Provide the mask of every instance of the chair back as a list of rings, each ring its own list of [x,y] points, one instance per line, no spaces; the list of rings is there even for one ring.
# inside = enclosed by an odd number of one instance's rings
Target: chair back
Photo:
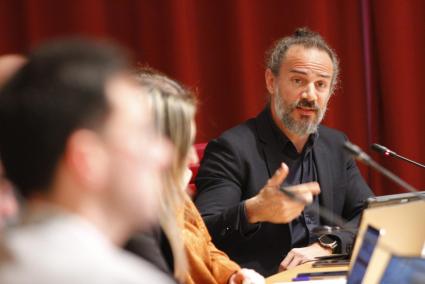
[[[192,176],[189,184],[188,191],[189,194],[192,198],[196,193],[196,189],[195,180],[199,169],[200,163],[201,159],[202,160],[207,143],[199,143],[194,145],[196,151],[199,158],[198,163],[194,164],[190,164],[189,167],[192,172]]]

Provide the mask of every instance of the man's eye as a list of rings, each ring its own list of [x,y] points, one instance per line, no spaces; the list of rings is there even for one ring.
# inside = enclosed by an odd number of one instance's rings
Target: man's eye
[[[298,78],[294,78],[293,81],[296,85],[301,85],[302,84],[302,80]]]
[[[326,82],[320,81],[316,83],[317,87],[320,88],[325,88],[327,86]]]

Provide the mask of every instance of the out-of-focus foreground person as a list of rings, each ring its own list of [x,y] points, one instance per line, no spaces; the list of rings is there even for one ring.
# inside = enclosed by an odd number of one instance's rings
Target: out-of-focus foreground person
[[[118,248],[134,232],[154,221],[158,205],[159,173],[169,164],[170,148],[154,134],[148,104],[140,98],[140,90],[127,72],[128,68],[127,58],[119,48],[112,45],[75,39],[52,42],[37,49],[30,55],[28,61],[7,83],[0,91],[0,151],[6,174],[25,200],[21,222],[15,227],[6,230],[0,244],[0,283],[171,283],[169,279],[150,265]]]
[[[11,184],[4,174],[4,170],[0,159],[0,231],[9,221],[14,219],[17,215],[18,211],[18,205],[14,194],[13,189]],[[0,89],[7,81],[26,61],[26,57],[16,54],[9,54],[0,56]]]
[[[200,215],[187,193],[187,189],[191,174],[188,165],[197,161],[198,157],[193,146],[196,128],[195,123],[196,101],[193,93],[176,82],[165,76],[150,70],[140,70],[139,80],[145,91],[149,96],[151,102],[157,130],[168,138],[174,146],[175,150],[170,169],[163,174],[163,191],[161,202],[161,227],[165,234],[160,241],[161,252],[162,256],[177,279],[182,283],[201,283],[205,284],[226,283],[264,283],[264,278],[253,270],[242,269],[223,252],[215,247]],[[131,241],[130,250],[143,256],[147,253],[142,239],[135,238]],[[158,262],[157,258],[154,262]]]

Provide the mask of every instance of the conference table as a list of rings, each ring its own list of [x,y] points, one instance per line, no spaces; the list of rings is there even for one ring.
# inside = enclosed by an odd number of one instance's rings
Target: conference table
[[[348,265],[335,266],[329,267],[324,267],[316,268],[312,267],[312,262],[310,262],[292,268],[282,272],[278,273],[267,278],[266,279],[266,284],[272,284],[280,282],[289,282],[294,278],[300,273],[315,272],[335,271],[339,271],[343,270],[348,271],[349,268]]]

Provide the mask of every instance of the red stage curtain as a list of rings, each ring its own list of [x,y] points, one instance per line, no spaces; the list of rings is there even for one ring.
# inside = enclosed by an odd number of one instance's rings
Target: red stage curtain
[[[423,67],[425,63],[425,1],[421,0],[361,0],[283,1],[219,0],[214,1],[194,0],[156,1],[108,0],[1,0],[0,5],[0,53],[25,53],[33,46],[47,39],[71,35],[81,35],[112,38],[134,51],[137,62],[146,63],[195,88],[199,92],[200,104],[198,119],[198,142],[207,141],[223,131],[257,114],[263,107],[267,99],[264,83],[264,51],[277,39],[292,32],[296,27],[307,26],[323,35],[336,50],[341,60],[342,73],[340,86],[331,101],[325,124],[345,131],[352,141],[367,150],[370,143],[379,142],[406,156],[425,162],[425,116],[423,110],[425,103],[425,81]],[[373,153],[373,157],[417,187],[425,189],[425,171]],[[398,187],[361,166],[362,172],[377,194],[386,194],[401,191]]]

